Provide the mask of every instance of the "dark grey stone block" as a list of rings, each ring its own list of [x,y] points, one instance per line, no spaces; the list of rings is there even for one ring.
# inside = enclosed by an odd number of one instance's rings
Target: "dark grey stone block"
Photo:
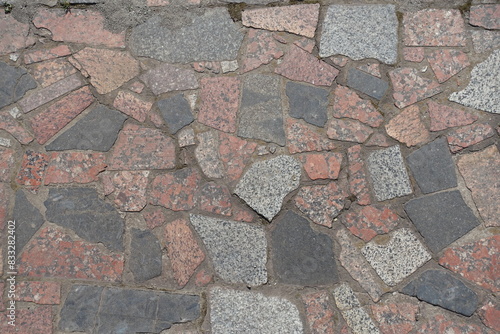
[[[113,251],[119,251],[123,250],[123,240],[124,222],[114,207],[100,199],[95,189],[89,188],[51,188],[49,191],[49,197],[44,203],[47,209],[46,213],[46,217],[48,221],[73,230],[78,236],[91,242],[98,243],[100,242]]]
[[[10,66],[4,62],[0,62],[0,109],[21,99],[27,91],[37,87],[35,80],[29,75],[25,69],[17,67]]]
[[[388,82],[359,70],[351,68],[348,73],[347,85],[351,88],[355,89],[367,95],[379,100],[384,96],[389,86]]]
[[[444,248],[476,227],[479,223],[471,210],[464,201],[459,191],[455,190],[426,196],[411,200],[405,204],[405,209],[410,219],[423,237],[429,248],[435,253],[439,252]]]
[[[122,127],[127,117],[120,112],[106,107],[102,105],[98,105],[80,120],[72,127],[58,137],[45,148],[49,151],[76,150],[89,150],[107,152],[115,142]]]
[[[188,101],[184,98],[183,94],[178,94],[173,97],[161,100],[157,102],[159,110],[163,118],[167,124],[169,129],[172,134],[174,134],[185,126],[193,122],[194,118]]]
[[[73,285],[67,297],[60,314],[59,328],[64,331],[71,332],[90,332],[95,326],[97,313],[98,313],[101,294],[104,288],[103,287],[84,285]]]
[[[408,165],[411,170],[414,177],[421,190],[425,194],[442,190],[455,187],[457,186],[457,182],[454,164],[445,138],[440,138],[426,145],[410,154],[407,159]]]
[[[450,273],[440,270],[428,270],[419,277],[414,280],[402,289],[402,293],[416,297],[421,300],[467,316],[471,316],[477,308],[478,304],[478,298],[475,292],[467,287],[463,282],[453,277]]]
[[[324,89],[310,86],[289,81],[286,86],[286,92],[289,102],[289,113],[291,117],[302,119],[309,123],[320,127],[324,126],[327,120],[327,111],[329,91]]]
[[[337,283],[339,279],[333,251],[333,243],[330,237],[325,234],[315,232],[309,225],[309,222],[304,218],[291,211],[287,211],[283,216],[279,217],[275,223],[276,227],[272,232],[272,258],[274,271],[280,281],[288,284],[309,285],[323,285]]]
[[[200,303],[199,296],[193,295],[169,294],[160,294],[158,302],[157,325],[155,332],[158,332],[166,328],[170,327],[172,323],[180,323],[197,319],[200,315]]]
[[[18,190],[16,193],[15,203],[13,217],[16,222],[16,246],[17,254],[20,254],[23,248],[43,224],[44,220],[38,209],[31,204],[22,190]]]
[[[160,243],[154,234],[149,231],[143,231],[136,229],[132,229],[131,234],[131,252],[129,264],[129,267],[137,282],[142,282],[161,275],[162,267],[162,255]]]

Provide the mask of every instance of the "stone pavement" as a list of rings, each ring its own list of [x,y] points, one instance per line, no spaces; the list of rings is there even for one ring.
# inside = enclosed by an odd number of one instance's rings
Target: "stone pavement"
[[[11,0],[0,10],[0,258],[3,264],[0,268],[0,333],[36,334],[229,333],[371,333],[394,334],[439,333],[500,333],[500,114],[500,4],[495,0],[274,1],[270,0]]]

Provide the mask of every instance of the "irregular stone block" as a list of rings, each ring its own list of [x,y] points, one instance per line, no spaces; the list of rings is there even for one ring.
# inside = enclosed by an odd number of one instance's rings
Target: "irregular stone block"
[[[357,90],[369,96],[379,100],[384,96],[389,86],[387,82],[383,80],[359,70],[351,68],[348,73],[347,84],[349,87]]]
[[[26,92],[37,87],[35,80],[29,75],[25,69],[17,67],[10,66],[3,62],[0,62],[0,86],[2,89],[0,92],[0,109],[21,99]]]
[[[103,287],[86,285],[73,285],[61,310],[59,325],[60,330],[72,332],[83,332],[93,329],[101,298]]]
[[[153,233],[147,230],[143,231],[134,228],[131,232],[131,240],[130,251],[129,268],[134,276],[136,282],[143,282],[158,276],[161,275],[162,269],[162,252],[160,244],[158,240]]]
[[[44,223],[44,219],[39,210],[29,202],[23,190],[19,189],[16,193],[14,210],[13,213],[13,220],[16,221],[16,250],[17,254],[20,254],[23,248],[43,224]]]
[[[289,105],[289,113],[291,117],[302,119],[309,123],[320,127],[324,126],[327,120],[327,111],[329,91],[323,89],[288,81],[286,87],[286,93],[288,97]]]
[[[186,69],[174,66],[170,64],[162,64],[148,71],[140,76],[140,79],[152,90],[153,94],[158,95],[169,92],[174,91],[195,89],[198,88],[198,82],[194,72],[192,69]]]
[[[188,102],[185,98],[183,94],[178,94],[170,98],[159,100],[157,103],[159,110],[169,129],[172,134],[176,133],[185,126],[193,122],[194,118],[192,113],[191,108]]]

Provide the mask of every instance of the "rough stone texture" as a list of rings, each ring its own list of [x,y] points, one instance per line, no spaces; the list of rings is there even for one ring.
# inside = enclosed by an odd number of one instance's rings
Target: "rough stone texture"
[[[288,96],[289,108],[289,113],[292,117],[304,120],[309,123],[319,127],[323,127],[327,120],[327,107],[329,102],[328,99],[329,91],[321,88],[318,88],[289,81],[286,86],[286,95]]]
[[[41,63],[36,64],[31,67],[30,72],[35,80],[42,86],[40,87],[46,87],[73,74],[78,71],[65,59],[58,58],[60,59],[49,60]]]
[[[174,277],[180,287],[185,286],[197,268],[205,259],[205,255],[199,246],[191,230],[186,221],[181,218],[170,223],[165,227],[164,236],[164,241],[168,256],[171,263]]]
[[[257,146],[257,143],[247,141],[235,136],[223,132],[219,132],[219,148],[218,152],[225,169],[227,178],[231,180],[238,180],[242,174],[245,168],[249,163],[252,156]]]
[[[198,134],[197,137],[199,143],[195,151],[195,156],[197,160],[200,167],[205,175],[210,178],[221,178],[225,175],[224,170],[224,166],[222,161],[218,153],[219,144],[217,134],[213,131],[208,131],[203,133]]]
[[[147,204],[146,190],[148,185],[148,177],[150,173],[149,171],[122,171],[111,174],[104,174],[101,179],[105,188],[109,188],[105,195],[114,194],[114,204],[122,211],[130,212],[131,211],[141,211]]]
[[[133,275],[136,282],[143,282],[158,276],[162,273],[162,253],[160,243],[153,233],[147,230],[143,231],[134,228],[131,231],[130,257],[128,263],[129,268]]]
[[[488,301],[479,311],[479,315],[483,323],[488,327],[497,331],[500,331],[500,306],[499,304],[495,304],[491,301]]]
[[[440,306],[444,308],[461,314],[466,316],[470,316],[474,313],[478,306],[478,297],[476,293],[459,280],[455,278],[448,272],[440,270],[428,270],[405,286],[401,291],[404,293],[434,305]]]
[[[318,22],[320,6],[319,4],[300,4],[298,5],[250,9],[242,11],[242,23],[245,26],[261,29],[276,31],[284,31],[308,37],[313,38],[315,33],[316,27]]]
[[[371,309],[375,319],[379,324],[380,331],[384,334],[407,334],[415,329],[417,317],[419,309],[418,305],[414,305],[409,303],[391,303],[389,304],[371,305]]]
[[[0,324],[0,332],[7,334],[16,334],[20,333],[41,334],[52,333],[52,323],[53,319],[52,306],[48,305],[44,305],[42,306],[33,307],[22,309],[17,309],[15,314],[16,318],[15,326],[14,327],[8,324],[6,314],[2,314],[3,321]]]
[[[467,186],[471,191],[476,206],[480,214],[484,221],[485,226],[500,226],[500,207],[496,204],[500,202],[500,179],[496,176],[500,175],[500,155],[495,145],[492,145],[481,151],[460,156],[457,162],[457,166],[465,181]]]
[[[115,142],[119,132],[126,118],[126,116],[116,110],[110,109],[103,105],[98,105],[71,127],[46,146],[46,150],[51,151],[76,150],[89,150],[107,152]]]
[[[146,223],[147,227],[151,230],[155,229],[155,228],[163,225],[166,220],[166,218],[164,213],[160,208],[156,208],[151,211],[143,211],[142,213]]]
[[[22,144],[27,144],[31,142],[34,138],[32,134],[28,131],[15,119],[6,111],[4,112],[0,112],[0,129],[4,130],[9,133],[18,141]]]
[[[101,13],[93,11],[74,9],[71,10],[71,15],[66,15],[64,10],[50,10],[40,9],[33,20],[34,25],[38,28],[45,28],[51,31],[53,40],[74,43],[82,43],[92,45],[100,45],[112,48],[114,47],[125,48],[125,32],[118,33],[114,33],[106,29],[104,25],[105,18]]]
[[[257,286],[267,283],[267,271],[266,267],[267,259],[267,243],[264,231],[262,228],[244,223],[225,220],[204,216],[191,214],[190,219],[191,223],[206,247],[217,275],[229,283],[244,283],[251,286]]]
[[[407,158],[408,165],[419,187],[424,194],[430,193],[450,188],[457,187],[457,180],[455,172],[455,166],[450,153],[446,140],[443,138],[439,138],[411,153]]]
[[[471,31],[473,46],[476,53],[484,53],[489,52],[500,47],[500,32],[496,31],[480,30]]]
[[[386,81],[364,72],[357,69],[351,68],[348,73],[347,82],[347,86],[348,86],[378,100],[380,100],[385,94],[389,86]]]
[[[15,200],[15,204],[12,218],[16,223],[16,243],[15,245],[17,254],[20,254],[24,247],[44,223],[44,219],[40,212],[26,197],[25,193],[20,189],[16,191]]]
[[[195,134],[193,128],[189,127],[188,128],[182,129],[178,134],[178,141],[179,147],[186,147],[191,146],[196,144],[195,138]]]
[[[333,82],[339,73],[337,69],[330,65],[318,59],[313,55],[297,46],[293,45],[285,55],[281,63],[276,68],[274,72],[294,81],[301,81],[320,86],[331,86]]]
[[[485,5],[473,6],[470,9],[470,15],[469,22],[471,25],[478,26],[488,29],[500,29],[500,5],[496,4],[497,5],[493,4],[489,5]]]
[[[304,152],[319,151],[326,151],[335,149],[337,147],[334,143],[318,133],[312,127],[292,119],[287,119],[286,123],[287,131],[287,146],[290,153],[292,154]]]
[[[378,301],[382,294],[385,292],[382,283],[377,279],[375,274],[364,257],[362,256],[361,251],[356,245],[356,242],[352,236],[344,229],[340,229],[337,233],[337,240],[342,248],[339,256],[339,260],[343,267],[348,271],[352,278],[356,280],[366,291],[375,302]]]
[[[93,328],[95,321],[95,317],[98,311],[103,287],[86,285],[73,285],[70,290],[61,311],[59,325],[59,329],[72,332],[77,331],[82,332]]]
[[[159,110],[169,129],[172,134],[176,133],[185,126],[193,122],[194,118],[189,103],[186,99],[183,94],[178,94],[174,96],[166,99],[159,100],[157,103]]]
[[[448,142],[451,152],[455,153],[460,151],[463,149],[476,144],[495,135],[493,128],[487,124],[481,124],[472,124],[449,132],[446,138]]]
[[[315,292],[304,295],[301,298],[305,306],[305,310],[307,321],[312,334],[335,334],[335,323],[334,319],[335,313],[329,303],[329,293],[325,291],[321,291],[319,292]]]
[[[337,179],[339,175],[343,157],[341,153],[329,152],[323,153],[310,153],[302,155],[300,159],[306,172],[310,179],[314,180],[321,179]]]
[[[282,203],[286,195],[292,191],[298,188],[301,175],[301,165],[292,157],[283,155],[269,160],[254,163],[240,180],[234,192],[247,203],[256,211],[261,214],[270,221],[281,209]]]
[[[51,282],[32,281],[28,282],[19,282],[17,287],[19,295],[16,295],[15,300],[20,301],[29,302],[33,302],[37,304],[46,304],[51,305],[60,303],[60,291],[61,285],[57,282]]]
[[[9,212],[9,207],[11,195],[13,193],[11,187],[6,183],[0,183],[0,230],[3,230],[5,223],[7,220],[7,216]],[[0,260],[2,260],[2,255],[0,251]],[[0,273],[2,273],[2,269],[0,269]],[[0,301],[1,303],[1,299],[0,297]]]
[[[11,175],[14,171],[17,166],[16,165],[15,157],[16,153],[14,150],[6,148],[0,147],[0,156],[2,157],[2,161],[0,161],[0,182],[10,182],[11,178]]]
[[[154,205],[161,205],[169,209],[176,211],[183,211],[192,209],[195,205],[195,201],[194,197],[201,181],[201,177],[196,169],[192,168],[185,168],[176,171],[159,175],[154,179],[149,196],[150,196],[150,203]]]
[[[374,63],[370,64],[367,64],[359,66],[356,68],[371,75],[376,77],[381,78],[380,68],[379,63]]]
[[[29,24],[19,22],[11,15],[0,13],[0,30],[2,33],[0,37],[0,55],[5,55],[27,47],[33,45],[36,41],[33,37],[29,32]]]
[[[425,9],[420,11],[404,13],[403,18],[404,42],[406,46],[466,46],[465,24],[459,9]]]
[[[128,115],[140,122],[144,122],[146,120],[146,116],[152,107],[153,103],[143,100],[137,97],[133,94],[125,91],[119,91],[113,103],[114,107],[127,115]]]
[[[477,325],[463,322],[457,322],[456,320],[452,320],[446,319],[443,315],[439,314],[425,322],[422,322],[416,334],[435,333],[462,333],[495,334],[490,331]]]
[[[351,210],[343,216],[342,221],[345,226],[349,229],[349,231],[358,237],[367,242],[379,234],[384,234],[390,232],[398,225],[399,217],[396,213],[387,207],[375,206],[366,206],[361,208],[358,210]]]
[[[103,153],[66,152],[53,152],[50,156],[50,160],[45,175],[44,184],[46,185],[60,183],[87,183],[97,181],[97,175],[106,168],[105,157]]]
[[[455,127],[472,124],[479,118],[475,115],[467,112],[460,109],[454,108],[443,104],[439,104],[433,101],[428,101],[428,110],[430,118],[430,131],[439,131],[444,130],[451,127]]]
[[[372,127],[377,127],[381,125],[384,119],[382,115],[378,112],[370,101],[361,99],[355,92],[348,88],[340,85],[338,85],[334,92],[333,109],[333,116],[337,118],[341,118],[345,117],[357,120]]]
[[[362,5],[358,6],[346,5],[332,5],[328,7],[321,35],[319,56],[325,57],[337,54],[344,55],[355,60],[360,60],[366,58],[374,58],[388,64],[393,64],[397,61],[398,22],[394,5]],[[363,21],[362,25],[358,24]]]
[[[231,195],[229,191],[226,186],[216,184],[215,182],[208,182],[202,186],[199,190],[197,194],[197,201],[199,209],[204,211],[226,216],[231,216],[232,212],[231,203]]]
[[[67,45],[61,45],[48,49],[36,50],[28,51],[24,53],[24,64],[30,64],[43,61],[54,59],[66,56],[71,55],[71,51]]]
[[[413,105],[403,110],[389,121],[387,123],[385,127],[387,134],[400,142],[405,143],[408,147],[427,142],[430,136],[429,132],[426,128],[421,118],[419,108],[417,105]]]
[[[271,250],[271,255],[273,263],[273,268],[278,280],[286,284],[303,285],[311,286],[318,285],[329,285],[338,282],[339,279],[333,251],[333,241],[328,235],[316,232],[310,227],[308,221],[292,211],[287,211],[274,223],[275,227],[271,234],[272,245]]]
[[[212,61],[231,60],[235,59],[243,39],[243,35],[231,19],[225,8],[206,9],[202,15],[186,14],[192,22],[176,29],[171,29],[163,24],[161,17],[157,16],[153,17],[144,23],[132,29],[129,43],[132,51],[135,55],[154,58],[164,62],[176,63],[180,62],[184,63],[196,61]]]
[[[386,245],[380,245],[373,241],[365,245],[362,249],[362,253],[370,264],[375,270],[381,279],[389,286],[394,286],[410,275],[425,263],[431,259],[431,254],[428,253],[424,247],[412,232],[409,229],[403,228],[391,233],[391,240]]]
[[[394,146],[376,151],[370,154],[368,158],[368,169],[372,179],[374,191],[378,201],[382,201],[411,194],[412,190],[409,178],[404,163],[399,146]]]
[[[361,152],[361,145],[356,145],[351,147],[347,150],[348,164],[348,176],[350,192],[352,194],[356,197],[357,203],[361,205],[367,205],[371,203],[371,198],[370,194],[368,177],[367,175],[365,161],[362,157]]]
[[[449,100],[455,102],[474,108],[497,114],[500,113],[500,96],[498,87],[500,86],[500,50],[495,50],[484,62],[480,63],[473,68],[470,81],[467,87],[461,91],[453,93],[449,96]]]
[[[263,30],[253,29],[249,29],[247,36],[246,52],[242,59],[242,66],[241,73],[245,73],[266,64],[270,63],[273,59],[277,59],[283,56],[284,53],[280,49],[273,36],[273,33]]]
[[[202,78],[200,83],[201,85],[200,93],[201,105],[199,109],[197,118],[198,122],[209,126],[221,131],[234,133],[236,130],[236,118],[239,106],[240,80],[235,77],[217,77],[215,78]]]
[[[344,198],[347,197],[347,193],[335,182],[331,182],[326,185],[321,185],[305,186],[301,188],[294,201],[298,209],[302,212],[312,221],[317,224],[331,228],[333,225],[333,219],[338,216],[344,205]]]
[[[212,289],[209,296],[210,314],[211,332],[215,334],[246,333],[260,333],[264,334],[279,333],[299,334],[304,332],[303,325],[297,307],[289,301],[283,298],[272,296],[266,296],[260,293],[225,289],[216,287]]]
[[[406,47],[404,48],[403,49],[403,54],[404,60],[412,62],[417,62],[419,63],[423,61],[425,57],[424,51],[424,47]]]
[[[169,169],[175,167],[175,146],[174,141],[159,130],[143,127],[130,123],[128,123],[121,132],[117,140],[112,154],[109,159],[109,170],[115,170],[126,169],[130,170],[153,169]]]
[[[436,77],[439,83],[443,83],[444,82],[462,70],[470,65],[467,54],[461,51],[457,50],[450,50],[447,49],[443,50],[437,50],[432,52],[427,58]]]
[[[0,91],[0,109],[21,99],[27,91],[36,88],[36,82],[28,73],[25,69],[17,67],[10,66],[3,62],[0,62],[0,86],[2,87],[2,91]],[[0,45],[4,45],[1,42]]]
[[[140,76],[140,78],[153,93],[157,95],[173,91],[186,90],[194,89],[198,88],[198,82],[193,70],[174,66],[170,64],[162,64],[148,71]]]
[[[400,109],[435,95],[442,91],[442,87],[435,81],[421,77],[416,69],[406,67],[404,68],[398,68],[389,72],[389,76],[392,82],[394,91],[393,92],[393,97],[395,101],[395,105]]]
[[[23,156],[21,167],[16,178],[16,182],[21,185],[32,187],[36,188],[41,185],[43,180],[48,163],[49,156],[45,154],[27,150]]]
[[[373,132],[371,128],[355,120],[349,119],[342,119],[332,118],[329,122],[327,126],[327,134],[328,138],[335,140],[353,142],[358,143],[364,143]]]

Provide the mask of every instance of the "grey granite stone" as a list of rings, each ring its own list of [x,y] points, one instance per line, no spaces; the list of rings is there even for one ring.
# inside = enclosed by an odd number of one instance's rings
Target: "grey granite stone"
[[[241,291],[218,288],[213,288],[210,292],[210,313],[211,333],[216,334],[231,334],[235,333],[248,334],[252,333],[267,334],[283,333],[292,334],[297,334],[305,332],[303,326],[297,307],[289,301],[283,298],[272,296],[266,296],[262,294],[248,291]]]
[[[333,242],[331,238],[325,234],[315,232],[310,226],[308,221],[304,218],[291,211],[287,211],[285,214],[278,218],[275,223],[276,226],[271,235],[272,244],[271,251],[274,271],[279,281],[289,284],[305,285],[309,286],[333,284],[339,281],[333,250]]]
[[[173,91],[190,90],[198,88],[199,86],[194,70],[190,68],[189,69],[175,66],[167,63],[165,63],[147,71],[139,77],[153,93],[157,95]]]
[[[10,66],[3,62],[0,62],[0,109],[21,99],[27,91],[37,87],[35,80],[29,75],[25,69],[17,67]]]
[[[80,237],[94,243],[102,242],[105,246],[114,251],[119,250],[123,250],[123,243],[122,243],[124,227],[124,222],[114,207],[100,199],[95,189],[89,188],[50,188],[48,199],[44,202],[46,209],[46,217],[48,221],[73,230]]]
[[[185,99],[183,94],[179,94],[170,98],[164,99],[157,102],[158,107],[163,118],[167,124],[169,129],[172,134],[174,134],[185,126],[193,122],[194,118],[188,101]]]
[[[286,195],[298,188],[301,175],[301,166],[298,161],[289,156],[282,155],[272,159],[254,163],[240,180],[234,192],[241,198],[251,207],[270,221],[281,209],[282,203]]]
[[[186,63],[196,61],[211,61],[232,60],[236,58],[243,38],[243,34],[232,20],[226,8],[207,9],[202,15],[197,16],[193,13],[188,13],[191,23],[172,29],[163,24],[161,17],[155,16],[132,30],[129,43],[132,53],[138,56],[143,56],[157,59],[161,61],[173,63],[179,62]]]
[[[362,248],[362,253],[370,264],[375,270],[381,279],[389,286],[394,286],[410,275],[432,258],[430,254],[412,232],[409,229],[403,228],[392,233],[390,241],[384,245],[378,245],[374,239]]]
[[[378,201],[382,201],[411,194],[412,190],[409,178],[403,160],[399,146],[398,145],[376,151],[370,154],[368,160],[368,167],[373,183],[373,187]]]
[[[329,102],[328,99],[329,91],[324,89],[310,86],[289,81],[286,86],[286,92],[289,102],[289,113],[291,117],[302,119],[309,123],[320,127],[324,126],[327,120],[327,107]]]
[[[85,285],[73,285],[69,293],[61,310],[59,325],[59,329],[70,332],[89,332],[94,328],[102,292],[104,287]]]
[[[98,105],[74,125],[46,146],[46,150],[51,151],[76,150],[87,150],[100,151],[104,152],[109,150],[115,142],[119,132],[123,125],[127,117],[122,113],[102,105]]]
[[[253,286],[261,285],[267,283],[267,271],[266,267],[267,259],[267,243],[263,229],[259,227],[244,223],[225,220],[204,216],[191,214],[189,219],[202,240],[212,261],[216,273],[224,280],[230,283],[243,283]]]
[[[44,223],[43,217],[37,208],[31,204],[26,197],[25,193],[21,190],[17,190],[16,194],[13,218],[16,222],[16,248],[17,254],[20,254],[23,248]]]
[[[408,165],[421,191],[425,194],[442,190],[455,187],[457,186],[457,182],[454,164],[445,138],[439,138],[415,151],[407,157]]]
[[[441,270],[428,270],[408,284],[402,289],[402,293],[412,296],[424,301],[467,316],[471,316],[477,308],[478,304],[478,297],[474,291],[470,289],[462,282],[454,277],[448,272]]]
[[[425,242],[432,251],[436,253],[440,251],[453,242],[467,233],[480,224],[465,202],[457,189],[453,191],[443,192],[426,196],[411,200],[404,205],[405,209],[410,219],[424,238]]]
[[[357,69],[351,68],[348,73],[347,84],[349,87],[357,90],[367,95],[379,100],[384,96],[389,86],[387,82],[381,79],[366,73]]]
[[[131,242],[130,251],[129,268],[134,276],[136,282],[143,282],[158,276],[161,275],[162,269],[162,252],[160,243],[156,237],[152,232],[147,230],[143,231],[136,229],[131,229]]]
[[[333,5],[328,7],[322,28],[319,51],[320,57],[326,57],[337,54],[345,55],[355,60],[359,60],[367,58],[374,58],[388,64],[393,64],[397,62],[398,21],[394,5]]]
[[[485,61],[475,66],[471,73],[471,78],[469,84],[464,90],[454,93],[449,96],[449,100],[473,108],[478,109],[492,113],[500,114],[500,50],[495,50]]]
[[[238,131],[238,136],[248,138],[259,139],[268,142],[273,142],[281,146],[285,146],[285,134],[283,126],[283,120],[281,99],[280,86],[280,78],[277,76],[254,74],[246,77],[243,86],[242,99],[240,107],[240,121]]]
[[[205,175],[210,178],[220,178],[224,177],[224,166],[220,157],[219,150],[219,142],[217,134],[215,131],[209,131],[202,133],[198,134],[197,137],[199,143],[195,150],[195,156],[197,160],[200,167]]]
[[[485,30],[481,29],[482,30],[471,30],[470,33],[471,33],[474,50],[477,53],[484,53],[492,51],[492,50],[500,48],[500,31]]]

